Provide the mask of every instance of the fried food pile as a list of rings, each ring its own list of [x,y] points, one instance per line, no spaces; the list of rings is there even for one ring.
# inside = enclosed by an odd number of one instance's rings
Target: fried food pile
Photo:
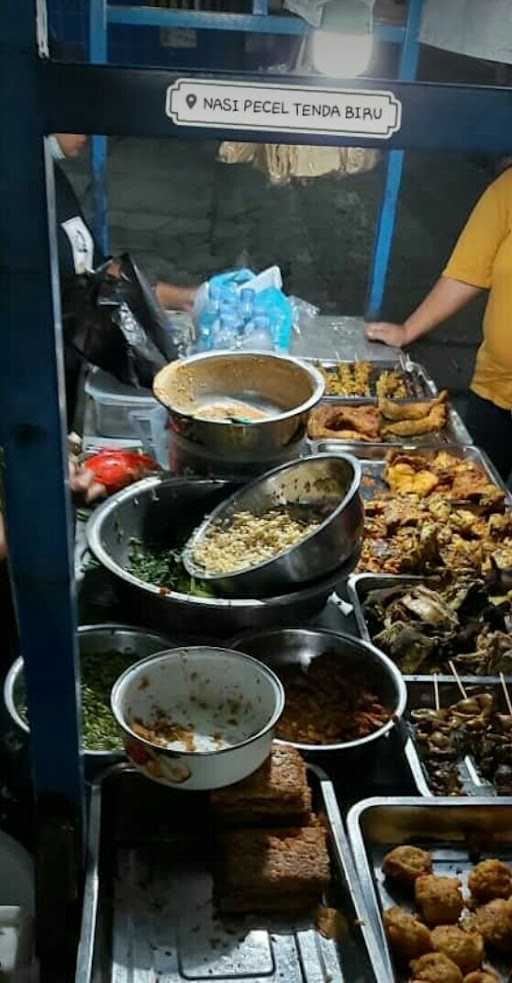
[[[442,569],[479,572],[491,568],[491,556],[500,569],[512,568],[512,514],[505,511],[505,493],[493,483],[479,465],[446,452],[417,454],[398,451],[388,454],[383,477],[389,489],[365,501],[365,532],[359,569],[366,572],[379,573],[427,573]]]
[[[375,692],[370,689],[362,674],[347,670],[343,660],[336,653],[325,653],[312,660],[306,672],[300,665],[275,669],[285,689],[285,709],[277,725],[277,736],[283,739],[313,744],[330,744],[354,740],[365,737],[384,726],[391,716],[391,711],[384,706]]]
[[[320,363],[315,364],[325,379],[325,395],[348,398],[353,397],[366,398],[375,396],[382,397],[392,397],[396,399],[408,398],[409,393],[404,375],[396,369],[381,371],[377,366],[365,361],[353,362],[341,362],[333,367],[326,368]]]
[[[308,436],[312,439],[330,439],[372,442],[380,442],[399,437],[413,437],[442,431],[446,424],[448,415],[447,392],[443,391],[435,399],[415,402],[397,402],[382,396],[378,399],[378,405],[361,405],[355,406],[323,404],[311,413],[308,425]]]
[[[487,949],[495,955],[512,955],[512,870],[499,859],[487,859],[476,865],[469,875],[468,885],[471,895],[467,899],[463,896],[461,881],[456,877],[432,874],[432,857],[427,851],[407,845],[394,848],[384,859],[383,872],[392,889],[393,881],[401,891],[409,891],[414,897],[417,915],[401,906],[389,907],[384,914],[384,927],[391,948],[399,963],[409,963],[410,983],[491,983],[498,980],[495,970],[485,963]]]
[[[411,711],[411,719],[414,729],[414,739],[423,765],[427,773],[429,785],[436,795],[459,795],[464,794],[459,767],[465,756],[470,755],[477,771],[483,778],[492,782],[498,795],[512,795],[512,715],[500,713],[496,696],[490,692],[476,693],[442,709],[422,708]],[[512,874],[507,867],[507,887]],[[483,900],[489,900],[481,890],[480,894]],[[472,888],[473,894],[480,893]]]
[[[400,584],[370,591],[364,600],[363,609],[373,642],[390,656],[405,674],[448,672],[450,659],[463,672],[475,675],[489,675],[512,672],[512,586],[509,573],[493,566],[487,574],[481,575],[459,573],[453,576],[448,572],[441,581],[431,584]]]

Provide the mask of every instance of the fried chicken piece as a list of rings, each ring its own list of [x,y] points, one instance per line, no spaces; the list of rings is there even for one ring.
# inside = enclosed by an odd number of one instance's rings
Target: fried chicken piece
[[[419,983],[419,981],[427,981],[427,983],[463,983],[463,977],[459,968],[455,963],[442,953],[428,953],[420,958],[411,962],[411,969],[413,973],[413,983]]]
[[[468,885],[472,895],[478,902],[486,902],[499,898],[506,899],[512,895],[512,870],[508,865],[497,859],[487,859],[476,865],[469,875]]]
[[[392,435],[405,437],[420,435],[432,432],[437,432],[443,429],[446,424],[447,416],[447,409],[445,404],[440,404],[433,407],[427,415],[419,418],[398,420],[398,421],[381,425],[380,431],[382,436]]]
[[[386,876],[403,883],[412,885],[418,876],[429,873],[432,869],[432,859],[430,853],[414,846],[403,845],[397,847],[388,853],[384,859],[382,869]]]
[[[482,907],[478,908],[474,916],[468,920],[468,924],[482,935],[486,944],[500,952],[507,953],[512,953],[512,909],[510,899],[495,899]]]
[[[415,421],[423,419],[429,415],[433,409],[446,403],[448,394],[444,389],[435,399],[431,400],[415,402],[397,403],[385,398],[380,398],[378,404],[380,412],[385,419],[396,422],[401,421]]]
[[[439,478],[429,470],[417,470],[410,465],[404,462],[398,462],[387,466],[384,477],[391,491],[396,494],[416,494],[422,497],[430,494],[439,482]]]
[[[438,876],[430,874],[418,877],[415,882],[415,895],[416,903],[425,922],[430,926],[453,924],[458,921],[464,906],[460,882],[458,878]]]
[[[490,968],[473,972],[464,977],[463,983],[499,983],[499,978]]]
[[[432,944],[429,930],[416,917],[400,907],[395,906],[384,912],[383,921],[386,934],[390,945],[397,957],[408,960],[418,957],[432,950]]]
[[[453,961],[461,970],[465,974],[480,967],[485,955],[483,935],[476,931],[467,931],[455,925],[442,925],[432,929],[431,938],[435,951],[441,952]]]
[[[498,488],[498,486],[491,482],[485,473],[480,467],[473,465],[460,470],[455,474],[450,494],[452,498],[461,500],[465,499],[472,500],[479,500],[484,498],[488,501],[496,504],[503,500],[505,495],[504,491]]]
[[[357,435],[356,439],[369,441],[378,439],[380,426],[380,415],[378,409],[374,406],[333,406],[325,404],[320,406],[311,413],[308,425],[308,434],[311,439],[322,439],[327,438],[340,439],[342,431],[354,431]]]

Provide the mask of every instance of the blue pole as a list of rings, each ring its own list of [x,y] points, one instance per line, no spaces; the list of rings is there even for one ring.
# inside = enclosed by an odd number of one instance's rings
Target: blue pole
[[[83,786],[79,742],[79,711],[77,693],[77,652],[70,499],[67,484],[65,397],[54,202],[53,163],[42,133],[43,110],[38,82],[35,31],[35,4],[4,0],[0,36],[0,131],[7,136],[0,159],[0,184],[2,204],[0,211],[0,312],[1,334],[0,383],[0,443],[4,453],[4,490],[10,566],[25,669],[35,801],[43,811],[51,800],[69,806],[77,821],[83,820]]]
[[[388,153],[383,194],[377,221],[369,283],[369,292],[366,315],[368,321],[379,319],[384,295],[396,220],[396,215],[404,164],[404,151],[396,150]],[[423,0],[409,0],[408,19],[401,54],[399,73],[399,79],[403,81],[413,81],[416,76],[419,54],[419,37]]]
[[[94,235],[104,255],[109,255],[107,173],[107,137],[100,135],[96,135],[91,138],[90,154],[92,175],[93,212],[92,222]],[[89,61],[94,64],[103,64],[107,62],[108,53],[107,16],[107,0],[89,0]]]

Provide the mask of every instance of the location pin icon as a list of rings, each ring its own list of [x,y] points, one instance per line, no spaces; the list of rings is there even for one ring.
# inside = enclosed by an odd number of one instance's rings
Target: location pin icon
[[[186,102],[188,107],[192,110],[195,105],[197,101],[197,96],[194,94],[188,94],[186,97]]]

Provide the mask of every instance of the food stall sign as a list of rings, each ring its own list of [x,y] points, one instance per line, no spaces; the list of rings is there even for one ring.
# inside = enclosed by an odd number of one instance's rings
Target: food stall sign
[[[387,140],[401,128],[402,104],[392,92],[383,90],[307,87],[274,83],[251,83],[181,78],[166,89],[166,115],[178,126],[245,130],[254,132],[259,130],[283,132],[294,134],[334,134]]]

